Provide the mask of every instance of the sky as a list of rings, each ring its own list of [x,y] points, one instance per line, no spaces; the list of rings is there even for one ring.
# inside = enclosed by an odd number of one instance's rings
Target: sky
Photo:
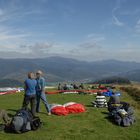
[[[43,58],[53,56],[60,56],[65,57],[72,58],[84,61],[92,61],[114,59],[125,61],[133,61],[140,62],[140,0],[0,0],[0,58]]]

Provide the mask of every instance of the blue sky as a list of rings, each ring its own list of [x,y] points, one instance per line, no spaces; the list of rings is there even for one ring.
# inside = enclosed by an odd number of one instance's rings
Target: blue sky
[[[126,61],[135,61],[140,62],[140,0],[0,0],[0,58],[40,58],[52,56],[60,56],[72,58],[80,60],[93,61],[97,60],[116,59]]]

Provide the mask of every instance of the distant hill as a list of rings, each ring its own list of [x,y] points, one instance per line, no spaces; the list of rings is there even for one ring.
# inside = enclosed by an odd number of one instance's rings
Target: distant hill
[[[130,62],[125,62],[113,60],[98,61],[92,62],[80,61],[73,59],[64,58],[60,57],[49,57],[51,58],[41,59],[36,59],[36,64],[43,68],[47,73],[54,75],[58,77],[62,80],[70,80],[74,81],[79,80],[85,80],[89,81],[98,79],[104,77],[112,76],[121,74],[122,73],[127,73],[127,72],[132,70],[139,69],[140,67],[140,63]]]
[[[19,87],[23,86],[23,83],[17,80],[11,79],[4,79],[0,80],[0,87]]]
[[[93,81],[107,77],[115,76],[122,75],[120,76],[130,77],[130,81],[131,79],[135,79],[136,81],[140,81],[140,78],[139,78],[137,73],[140,68],[140,63],[132,62],[125,62],[114,60],[97,61],[93,62],[80,61],[73,59],[66,58],[60,57],[47,57],[49,58],[37,59],[0,59],[0,78],[1,80],[6,79],[11,79],[19,81],[21,83],[23,83],[24,79],[25,79],[28,72],[31,71],[35,72],[35,71],[39,69],[43,71],[44,72],[44,76],[46,77],[48,82],[54,82],[77,81],[88,82]],[[136,71],[136,74],[133,74],[129,72],[133,72]]]
[[[137,70],[134,70],[124,73],[121,74],[119,75],[127,78],[132,81],[135,81],[140,82],[140,69],[135,69]]]
[[[107,79],[107,77],[103,79],[99,80],[98,80],[92,83],[99,84],[131,84],[130,80],[129,80],[126,78],[114,76],[112,77],[108,77]]]

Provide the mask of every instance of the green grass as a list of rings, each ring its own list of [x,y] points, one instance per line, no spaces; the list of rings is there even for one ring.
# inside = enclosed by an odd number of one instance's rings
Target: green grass
[[[72,101],[84,104],[86,108],[86,112],[85,113],[77,114],[70,114],[66,116],[56,116],[54,115],[48,116],[44,113],[40,113],[38,114],[43,122],[42,126],[39,130],[35,131],[31,131],[26,133],[20,134],[10,134],[2,132],[0,132],[0,140],[103,140],[139,140],[140,138],[140,111],[137,109],[135,109],[135,115],[137,120],[135,124],[130,127],[121,127],[113,124],[113,123],[106,119],[107,114],[107,109],[98,108],[94,108],[89,106],[91,101],[95,99],[95,95],[65,95],[59,94],[57,95],[49,95],[47,96],[49,103],[58,103],[62,104],[67,102]],[[22,103],[23,97],[22,93],[16,93],[18,94],[0,96],[0,108],[6,109],[10,114],[15,114],[15,110],[19,109],[21,107]],[[136,102],[132,99],[132,97],[127,94],[124,92],[120,98],[124,101],[130,102],[131,105],[135,106]],[[45,112],[45,108],[42,103],[41,106],[41,112]]]

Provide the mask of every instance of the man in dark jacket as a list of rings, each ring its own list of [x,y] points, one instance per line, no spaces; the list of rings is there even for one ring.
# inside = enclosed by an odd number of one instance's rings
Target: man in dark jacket
[[[116,96],[114,92],[112,92],[112,96],[110,98],[108,103],[111,104],[120,104],[120,100],[119,96]]]

